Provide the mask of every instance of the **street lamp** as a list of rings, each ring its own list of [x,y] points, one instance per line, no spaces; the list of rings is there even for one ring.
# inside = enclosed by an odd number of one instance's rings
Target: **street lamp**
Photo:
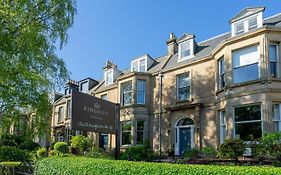
[[[161,126],[162,110],[162,89],[163,83],[162,85],[162,80],[164,76],[163,73],[160,72],[158,76],[159,76],[160,83],[159,98],[159,110],[158,123],[159,127],[158,125],[159,133],[159,163],[161,160]]]

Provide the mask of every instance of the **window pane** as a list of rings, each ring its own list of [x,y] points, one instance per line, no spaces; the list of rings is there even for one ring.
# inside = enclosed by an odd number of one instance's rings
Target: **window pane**
[[[190,87],[187,87],[183,88],[179,88],[178,91],[178,100],[187,100],[189,98],[190,94],[189,91],[190,93]]]
[[[190,55],[190,41],[186,41],[180,44],[181,52],[181,58],[186,57]]]
[[[259,76],[258,63],[238,68],[235,68],[233,71],[233,82],[236,83],[244,82],[252,80],[255,80],[259,78]]]
[[[244,32],[244,23],[242,22],[238,23],[235,25],[235,28],[236,34],[240,34]]]
[[[81,84],[80,90],[83,92],[87,92],[88,90],[88,82],[85,82]]]
[[[186,87],[189,85],[189,79],[188,74],[182,74],[184,75],[179,75],[178,78],[178,86],[179,88]]]
[[[261,120],[261,109],[260,105],[252,105],[250,106],[236,107],[235,110],[235,122],[246,121],[257,120]]]
[[[113,71],[109,71],[111,72],[107,72],[106,75],[106,84],[110,84],[113,83]]]
[[[108,95],[106,94],[102,95],[101,94],[101,99],[106,100],[108,100]]]
[[[132,93],[131,92],[127,92],[123,94],[123,105],[127,105],[131,104],[132,100]]]
[[[137,62],[133,62],[133,71],[138,71],[138,62],[136,61]]]
[[[66,113],[67,111],[66,116],[69,117],[71,116],[71,102],[69,99],[67,102],[67,109]]]
[[[61,122],[63,120],[64,112],[64,108],[63,107],[59,107],[58,118],[58,122]]]
[[[143,60],[140,60],[140,70],[138,71],[142,72],[145,72],[146,71],[145,68],[145,59],[141,59]]]
[[[137,130],[139,130],[143,131],[144,127],[144,122],[146,121],[142,120],[141,121],[137,121]]]
[[[226,121],[225,115],[225,111],[221,111],[219,112],[220,116],[220,124],[223,125],[225,124],[225,119]]]
[[[225,87],[225,65],[223,57],[222,59],[220,59],[218,63],[219,71],[219,86],[217,87],[221,88]]]
[[[252,64],[260,62],[259,61],[259,59],[258,46],[254,46],[250,47],[244,48],[233,52],[232,58],[233,62],[233,67],[235,68]]]
[[[270,45],[269,50],[269,55],[270,61],[278,62],[277,61],[277,45]]]
[[[254,18],[250,18],[249,21],[249,30],[253,30],[253,29],[257,28],[257,17],[252,17]]]
[[[181,58],[182,58],[186,57],[190,55],[190,50],[185,50],[181,52]]]
[[[137,80],[137,89],[140,90],[145,90],[145,82],[147,81],[143,80]]]
[[[130,145],[131,143],[131,121],[125,121],[127,122],[122,122],[122,145]]]
[[[235,132],[236,138],[239,138],[245,141],[252,141],[257,139],[261,137],[262,135],[261,122],[255,122],[251,123],[243,123],[235,124]]]
[[[143,132],[139,132],[138,130],[137,135],[137,144],[143,144]]]
[[[219,60],[219,73],[221,74],[225,73],[225,67],[224,69],[225,66],[224,59],[220,59],[222,60]]]

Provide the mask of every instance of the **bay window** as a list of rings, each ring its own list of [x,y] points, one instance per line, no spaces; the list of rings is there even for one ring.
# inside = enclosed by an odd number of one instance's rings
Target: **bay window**
[[[281,111],[281,104],[274,104],[273,107],[273,111],[272,109],[273,118],[272,116],[273,120],[273,130],[274,132],[278,132],[281,131],[281,115],[280,117]]]
[[[122,84],[121,85],[121,99],[122,97],[121,101],[122,106],[130,105],[132,102],[132,82],[130,81]]]
[[[146,81],[144,80],[137,80],[137,104],[145,104],[145,99],[146,85]]]
[[[132,122],[130,121],[123,121],[122,123],[121,121],[122,129],[122,145],[131,145],[131,141],[132,135],[131,137]]]
[[[269,49],[269,56],[270,66],[269,68],[270,72],[270,76],[273,77],[278,77],[278,70],[279,72],[278,67],[279,67],[278,64],[278,45],[276,44],[270,44]]]
[[[181,101],[184,100],[188,100],[190,97],[190,80],[189,73],[183,73],[185,74],[181,74],[177,76],[177,100]]]
[[[233,74],[233,83],[239,83],[258,79],[259,77],[259,46],[252,46],[250,47],[249,47],[237,50],[232,52]]]
[[[249,105],[245,106],[237,107],[234,108],[235,131],[235,138],[239,138],[245,141],[253,141],[261,137],[262,135],[262,124],[261,109],[261,105],[257,104],[253,105]]]

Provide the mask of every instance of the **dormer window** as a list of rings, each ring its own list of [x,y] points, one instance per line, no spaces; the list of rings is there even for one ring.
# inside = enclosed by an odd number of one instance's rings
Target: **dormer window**
[[[105,85],[108,85],[113,84],[113,70],[111,70],[105,73]]]
[[[239,13],[233,18],[230,21],[231,26],[232,30],[232,36],[234,36],[242,34],[258,28],[261,27],[262,27],[263,23],[262,22],[262,14],[265,8],[261,7],[257,7],[255,8],[247,8],[243,10]]]
[[[151,65],[152,65],[154,61],[150,56],[146,54],[146,55],[140,57],[135,59],[131,62],[131,71],[134,72],[146,72]]]
[[[191,47],[190,46],[191,43],[189,39],[188,41],[186,41],[180,44],[180,59],[184,59],[190,56],[191,53],[190,50]]]
[[[88,82],[87,81],[80,84],[80,91],[83,92],[88,92]]]

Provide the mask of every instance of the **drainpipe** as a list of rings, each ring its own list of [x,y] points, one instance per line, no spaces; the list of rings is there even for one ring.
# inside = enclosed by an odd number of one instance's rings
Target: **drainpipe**
[[[162,145],[161,141],[162,143],[161,136],[161,125],[162,111],[163,113],[162,108],[162,90],[163,86],[162,81],[163,77],[163,73],[159,73],[159,75],[158,75],[160,79],[160,84],[159,99],[159,114],[158,121],[159,127],[158,125],[159,133],[159,163],[161,160],[161,143]]]

